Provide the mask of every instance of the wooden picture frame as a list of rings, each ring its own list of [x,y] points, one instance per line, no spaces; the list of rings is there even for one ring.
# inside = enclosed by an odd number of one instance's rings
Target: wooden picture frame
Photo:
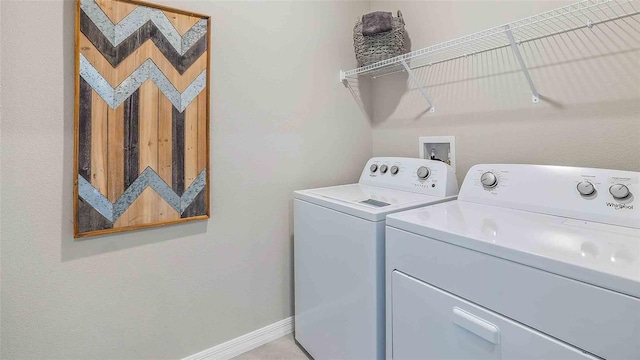
[[[133,0],[76,0],[75,37],[74,186],[74,238],[98,235],[209,218],[210,142],[210,62],[211,20],[209,16]]]

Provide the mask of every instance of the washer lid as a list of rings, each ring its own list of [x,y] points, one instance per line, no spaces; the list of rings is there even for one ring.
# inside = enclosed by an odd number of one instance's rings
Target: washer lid
[[[347,185],[304,190],[294,192],[295,198],[326,207],[371,221],[383,221],[387,214],[455,199],[455,197],[440,197],[360,184],[351,184]]]
[[[640,298],[640,229],[592,222],[468,202],[458,200],[432,206],[389,215],[386,224],[396,228],[519,263]]]

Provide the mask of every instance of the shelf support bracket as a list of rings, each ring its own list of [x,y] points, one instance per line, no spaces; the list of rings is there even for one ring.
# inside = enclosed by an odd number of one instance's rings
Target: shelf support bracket
[[[510,43],[512,49],[521,68],[531,89],[532,93],[532,103],[539,103],[539,94],[536,88],[530,75],[521,53],[511,31],[508,25],[505,25],[506,35]]]
[[[415,76],[413,72],[406,62],[405,59],[401,59],[401,63],[407,72],[412,81],[413,81],[418,88],[418,89],[427,102],[429,106],[428,108],[431,113],[435,112],[435,108],[432,103],[423,87]]]

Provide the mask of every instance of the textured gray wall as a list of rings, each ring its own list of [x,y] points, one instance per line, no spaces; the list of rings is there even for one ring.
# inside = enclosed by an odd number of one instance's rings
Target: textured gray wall
[[[354,63],[350,33],[355,18],[368,9],[368,2],[239,2],[181,1],[167,4],[213,16],[211,151],[211,220],[75,241],[72,237],[73,85],[74,3],[58,1],[0,1],[1,6],[2,98],[0,151],[2,264],[1,358],[115,359],[179,358],[195,353],[292,315],[292,241],[291,208],[292,190],[357,181],[361,168],[372,152],[371,128],[347,90],[337,80],[338,69]]]
[[[460,182],[472,165],[479,163],[530,163],[607,168],[640,171],[640,23],[628,19],[618,24],[608,24],[522,45],[523,54],[531,69],[531,75],[543,99],[539,104],[531,104],[531,93],[510,48],[417,70],[418,75],[435,104],[436,113],[425,113],[425,101],[405,74],[391,75],[374,80],[372,107],[374,156],[418,156],[418,136],[456,135],[457,173]],[[414,50],[566,5],[574,1],[372,1],[372,10],[403,11]]]

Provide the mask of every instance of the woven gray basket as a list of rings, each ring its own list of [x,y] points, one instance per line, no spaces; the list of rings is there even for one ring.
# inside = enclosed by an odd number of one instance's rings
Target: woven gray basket
[[[360,18],[356,23],[353,30],[354,45],[355,55],[358,63],[358,67],[369,65],[379,61],[401,55],[407,52],[405,45],[405,24],[401,12],[397,11],[397,17],[392,18],[392,30],[390,31],[374,35],[364,36],[362,33],[363,24]]]

